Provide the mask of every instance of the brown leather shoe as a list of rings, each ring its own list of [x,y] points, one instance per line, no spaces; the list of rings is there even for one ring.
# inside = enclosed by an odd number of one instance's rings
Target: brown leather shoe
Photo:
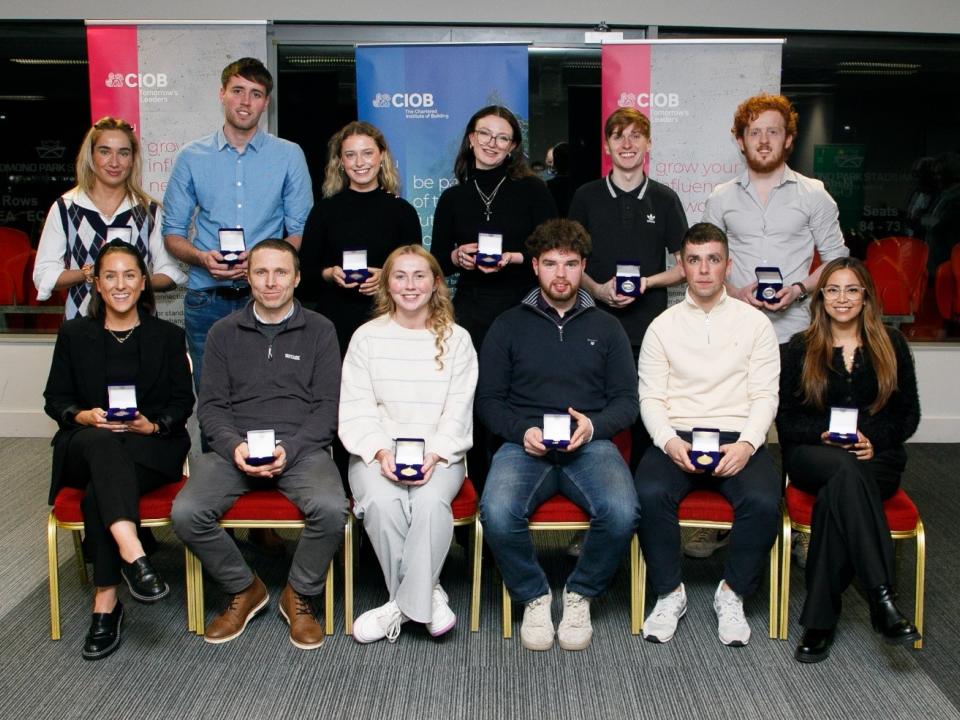
[[[205,629],[204,641],[216,644],[228,642],[239,636],[245,629],[249,621],[261,611],[269,603],[269,597],[265,584],[254,574],[254,581],[248,588],[231,596],[225,610],[215,618]]]
[[[283,538],[272,528],[250,528],[248,536],[248,541],[266,555],[281,557],[285,555],[285,546]]]
[[[288,582],[281,595],[279,603],[279,611],[290,627],[289,636],[290,642],[296,647],[306,650],[319,648],[325,640],[324,629],[316,617],[309,597],[299,594]]]

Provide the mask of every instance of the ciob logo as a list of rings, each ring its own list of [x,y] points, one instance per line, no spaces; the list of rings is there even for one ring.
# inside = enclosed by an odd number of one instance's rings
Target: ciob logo
[[[622,92],[618,100],[618,107],[624,107],[655,108],[678,107],[680,103],[679,93],[636,93]]]
[[[372,100],[373,107],[378,108],[430,108],[434,107],[434,97],[432,93],[377,93]]]
[[[160,88],[168,86],[168,79],[166,73],[127,73],[109,72],[105,81],[106,86],[112,88],[124,88],[122,87],[135,88],[142,87],[151,88],[156,87]]]

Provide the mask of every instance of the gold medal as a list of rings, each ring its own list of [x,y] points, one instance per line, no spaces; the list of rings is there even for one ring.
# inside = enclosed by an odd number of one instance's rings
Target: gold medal
[[[418,474],[416,469],[412,467],[406,467],[399,471],[401,476],[408,477],[414,476]]]
[[[704,466],[709,465],[713,463],[713,456],[706,454],[700,454],[696,459],[697,464]]]

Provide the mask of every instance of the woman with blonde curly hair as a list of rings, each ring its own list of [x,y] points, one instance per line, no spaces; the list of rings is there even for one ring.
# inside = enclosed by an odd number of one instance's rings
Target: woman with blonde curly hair
[[[65,314],[67,320],[85,314],[92,294],[94,264],[102,247],[114,237],[119,237],[137,249],[151,273],[151,282],[155,290],[169,289],[186,281],[186,276],[166,251],[161,232],[162,219],[159,204],[144,191],[141,184],[142,164],[140,144],[132,126],[124,120],[108,116],[97,121],[86,134],[80,146],[76,161],[77,184],[58,199],[48,213],[38,246],[33,278],[40,301],[49,299],[54,291],[67,290]]]
[[[817,497],[813,509],[806,573],[807,594],[800,620],[806,631],[795,653],[796,660],[813,664],[828,657],[840,611],[842,594],[855,575],[867,593],[872,626],[887,642],[909,644],[920,638],[917,628],[899,612],[894,602],[894,550],[882,503],[898,491],[907,458],[904,443],[917,429],[920,413],[915,369],[909,346],[900,331],[882,325],[879,299],[864,263],[854,258],[838,258],[825,265],[811,300],[811,325],[781,348],[780,407],[776,418],[784,466],[794,486]],[[845,438],[830,433],[830,419],[834,407],[856,411],[856,425]]]
[[[312,209],[305,226],[300,254],[302,278],[298,293],[299,300],[320,311],[333,322],[337,330],[341,353],[345,350],[354,331],[369,318],[383,262],[392,250],[402,245],[419,244],[422,239],[419,217],[411,204],[399,197],[400,183],[394,161],[382,132],[370,123],[355,121],[349,123],[331,137],[328,143],[328,159],[322,189],[323,197]],[[366,250],[368,277],[359,281],[351,280],[342,267],[344,250]]]
[[[354,638],[361,643],[397,639],[402,624],[409,620],[424,623],[432,636],[444,635],[457,621],[438,579],[454,533],[451,506],[465,478],[464,454],[472,445],[472,409],[478,370],[477,359],[469,334],[453,322],[453,310],[444,278],[436,259],[417,244],[396,248],[387,258],[377,284],[375,318],[360,327],[351,339],[342,370],[339,427],[340,439],[350,454],[348,477],[356,515],[363,523],[382,568],[390,601],[361,615],[354,624]],[[422,464],[397,455],[401,445],[422,450]]]

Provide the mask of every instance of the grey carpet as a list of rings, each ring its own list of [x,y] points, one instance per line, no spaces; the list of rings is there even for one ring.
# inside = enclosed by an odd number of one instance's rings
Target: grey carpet
[[[499,587],[494,569],[485,566],[480,634],[468,632],[468,565],[464,551],[454,545],[442,578],[460,622],[448,637],[435,641],[422,628],[406,626],[397,643],[360,646],[342,634],[341,571],[337,572],[336,634],[318,651],[302,652],[290,645],[274,604],[284,581],[285,566],[243,547],[274,596],[270,611],[253,622],[239,640],[211,647],[184,629],[182,548],[168,530],[161,530],[156,563],[174,589],[170,599],[156,606],[140,606],[122,594],[128,612],[123,645],[112,657],[97,663],[84,663],[78,654],[89,618],[89,588],[80,587],[65,536],[61,544],[61,598],[63,641],[49,641],[44,525],[49,448],[44,440],[0,440],[0,477],[7,501],[0,510],[0,600],[0,708],[6,718],[297,718],[301,717],[418,718],[862,718],[960,718],[957,611],[960,607],[953,590],[960,573],[955,552],[960,489],[949,481],[957,445],[913,445],[906,485],[924,514],[929,538],[926,643],[922,651],[884,646],[870,629],[864,601],[853,588],[845,596],[844,616],[832,657],[818,666],[802,666],[792,660],[803,587],[802,572],[792,574],[791,641],[784,643],[766,638],[767,600],[763,591],[746,603],[754,637],[746,649],[725,648],[717,640],[711,597],[722,570],[722,556],[684,564],[691,607],[672,643],[655,646],[629,634],[628,570],[625,563],[610,592],[594,604],[595,643],[582,653],[524,651],[518,640],[500,638]],[[379,571],[367,558],[357,571],[357,613],[386,600]],[[566,537],[554,535],[542,542],[542,559],[556,592],[572,564],[562,551]],[[900,557],[902,606],[912,608],[912,543]],[[207,582],[208,617],[223,599]],[[520,608],[515,608],[515,633],[519,631]]]

